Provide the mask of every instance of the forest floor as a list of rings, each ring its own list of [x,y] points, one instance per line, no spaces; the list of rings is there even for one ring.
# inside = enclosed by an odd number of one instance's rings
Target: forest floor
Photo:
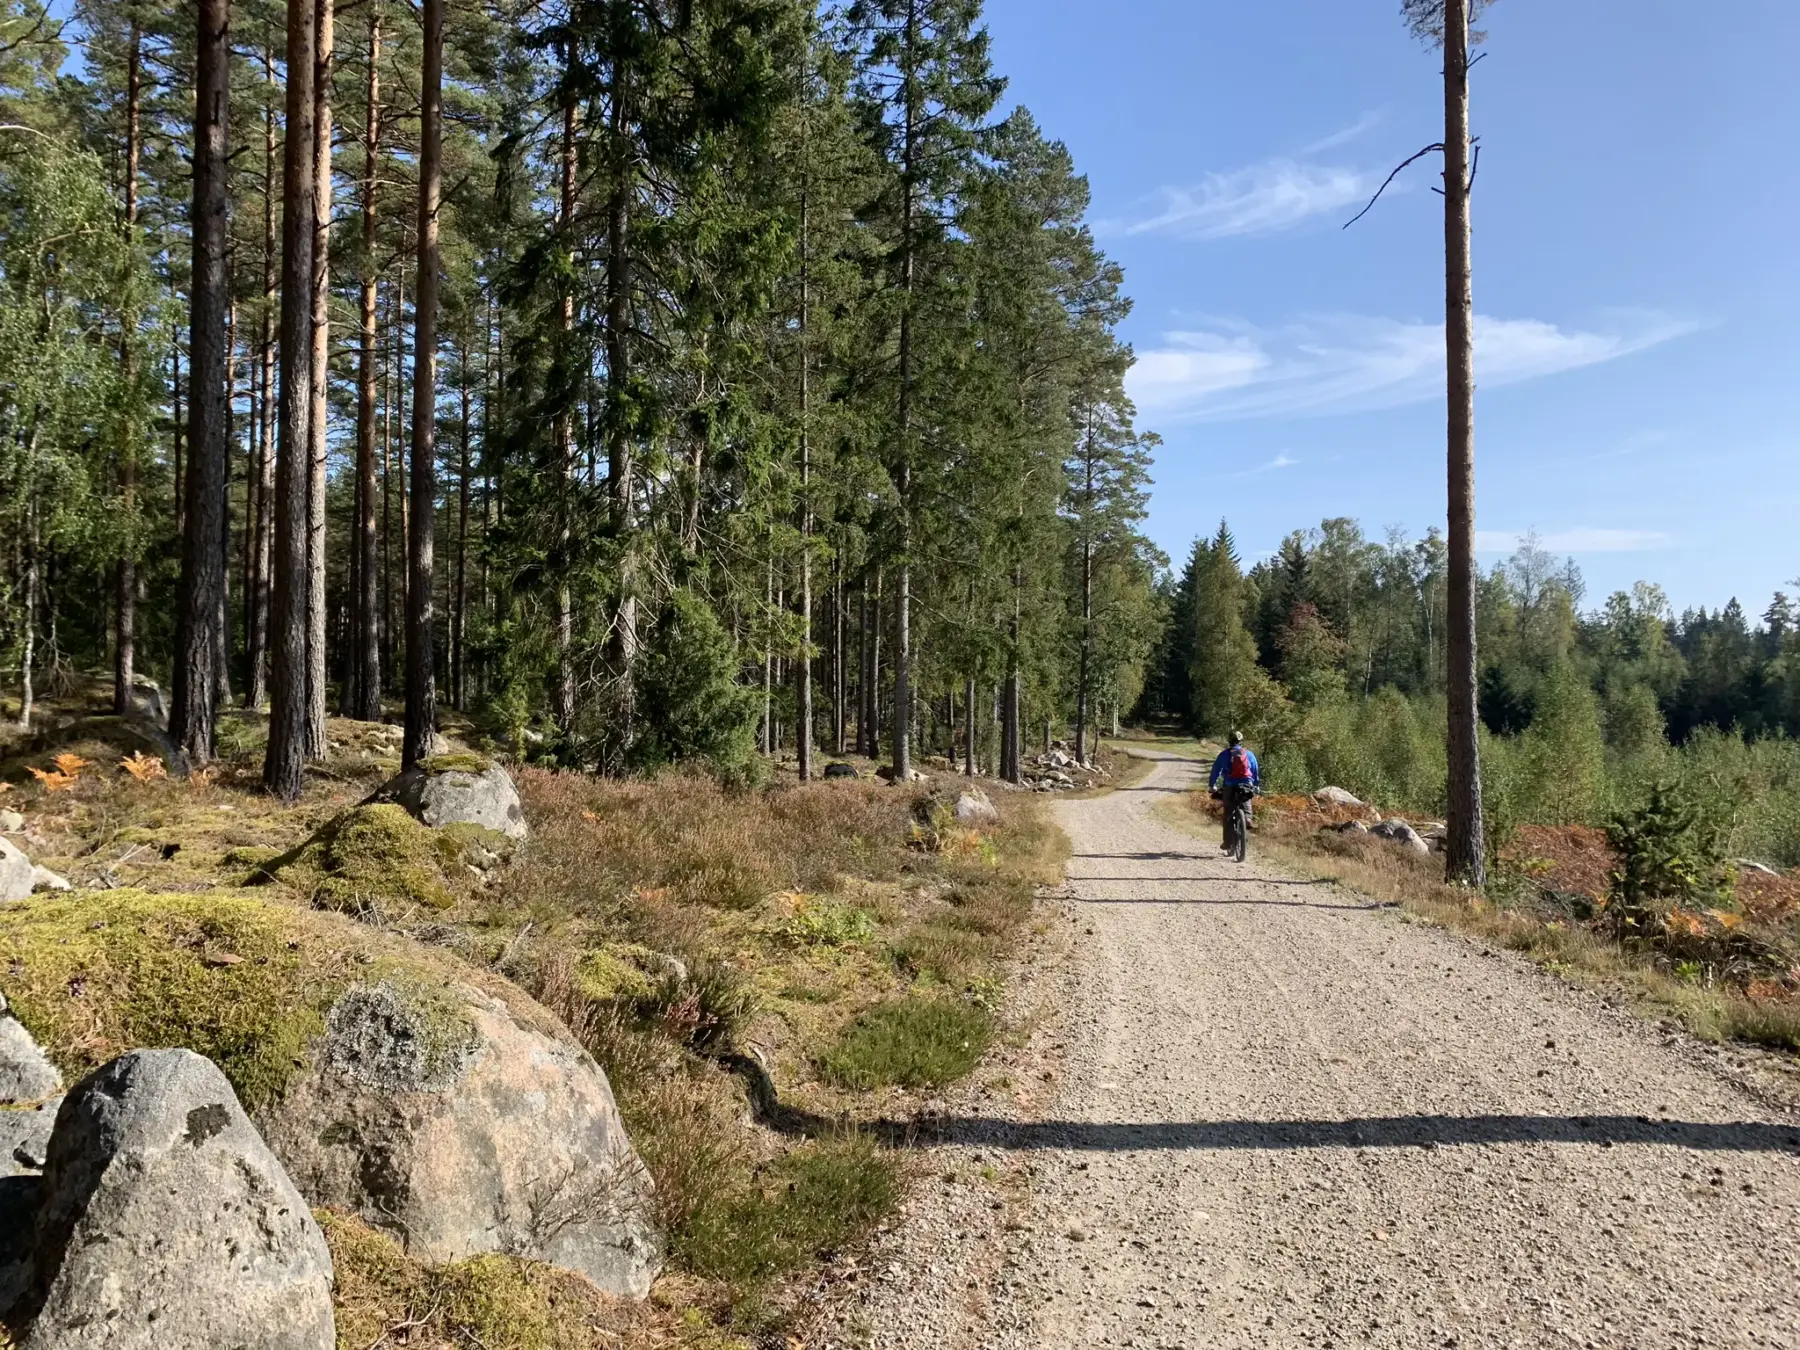
[[[825,1290],[806,1347],[1317,1346],[1800,1346],[1800,1117],[1790,1080],[1765,1053],[1705,1043],[1641,1017],[1498,946],[1424,922],[1402,908],[1254,857],[1242,867],[1219,858],[1210,826],[1185,804],[1201,765],[1169,756],[1141,784],[1097,799],[1056,804],[1073,849],[1058,920],[1041,938],[1069,952],[1017,980],[1008,1014],[1027,1032],[939,1102],[926,1176],[866,1259]]]

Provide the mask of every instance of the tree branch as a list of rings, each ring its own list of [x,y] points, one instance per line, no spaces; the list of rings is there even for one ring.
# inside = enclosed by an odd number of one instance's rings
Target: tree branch
[[[1347,229],[1358,221],[1372,209],[1386,189],[1406,167],[1429,154],[1443,151],[1445,147],[1442,143],[1434,143],[1425,147],[1403,161],[1394,169],[1376,192],[1367,205],[1341,228]]]

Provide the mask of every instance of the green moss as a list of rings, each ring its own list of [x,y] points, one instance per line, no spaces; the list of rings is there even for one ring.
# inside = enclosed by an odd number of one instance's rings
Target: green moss
[[[608,944],[584,954],[578,966],[576,978],[579,990],[587,998],[600,1003],[630,1004],[652,999],[658,983],[651,973],[657,963],[649,949],[633,944]]]
[[[268,846],[246,845],[231,848],[221,858],[222,866],[234,868],[247,868],[260,872],[264,865],[280,856],[280,850]]]
[[[482,1256],[440,1267],[429,1267],[407,1256],[397,1239],[333,1210],[317,1214],[333,1257],[334,1301],[339,1346],[358,1348],[384,1343],[396,1325],[412,1328],[424,1343],[490,1347],[494,1350],[596,1350],[618,1339],[607,1334],[609,1302],[580,1276],[542,1264],[499,1255]]]
[[[275,879],[295,888],[319,908],[388,920],[409,909],[447,910],[456,900],[445,879],[445,865],[461,855],[459,846],[440,837],[393,803],[356,807],[333,818],[309,841],[262,866],[252,880]]]
[[[470,752],[453,752],[425,759],[419,766],[428,773],[464,772],[478,774],[485,772],[493,766],[493,762],[481,755]]]
[[[331,973],[343,964],[297,921],[304,916],[252,897],[227,893],[154,894],[130,890],[37,897],[0,910],[0,966],[10,1007],[70,1080],[130,1048],[187,1046],[216,1061],[248,1106],[276,1097],[322,1027],[325,1008],[344,982]]]

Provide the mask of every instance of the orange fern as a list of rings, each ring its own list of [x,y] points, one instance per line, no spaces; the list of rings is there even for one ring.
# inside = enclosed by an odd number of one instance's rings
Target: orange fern
[[[54,770],[46,770],[28,766],[29,772],[36,778],[47,792],[69,791],[78,780],[77,776]]]
[[[144,783],[168,777],[166,767],[160,759],[139,751],[121,760],[120,767],[140,783]]]
[[[60,772],[72,778],[79,777],[82,770],[91,766],[91,762],[80,756],[69,752],[63,752],[54,756],[52,761]]]

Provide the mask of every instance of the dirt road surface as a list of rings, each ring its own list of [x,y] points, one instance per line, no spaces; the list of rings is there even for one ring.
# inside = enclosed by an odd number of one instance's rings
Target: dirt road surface
[[[1800,1116],[1733,1080],[1732,1057],[1624,1013],[1529,966],[1340,890],[1220,859],[1209,842],[1164,824],[1153,808],[1193,782],[1199,765],[1168,758],[1138,787],[1057,806],[1072,841],[1067,959],[1041,961],[1026,981],[1051,1015],[979,1083],[943,1103],[942,1140],[925,1157],[928,1177],[863,1269],[847,1276],[807,1346],[1025,1347],[1800,1347]]]

